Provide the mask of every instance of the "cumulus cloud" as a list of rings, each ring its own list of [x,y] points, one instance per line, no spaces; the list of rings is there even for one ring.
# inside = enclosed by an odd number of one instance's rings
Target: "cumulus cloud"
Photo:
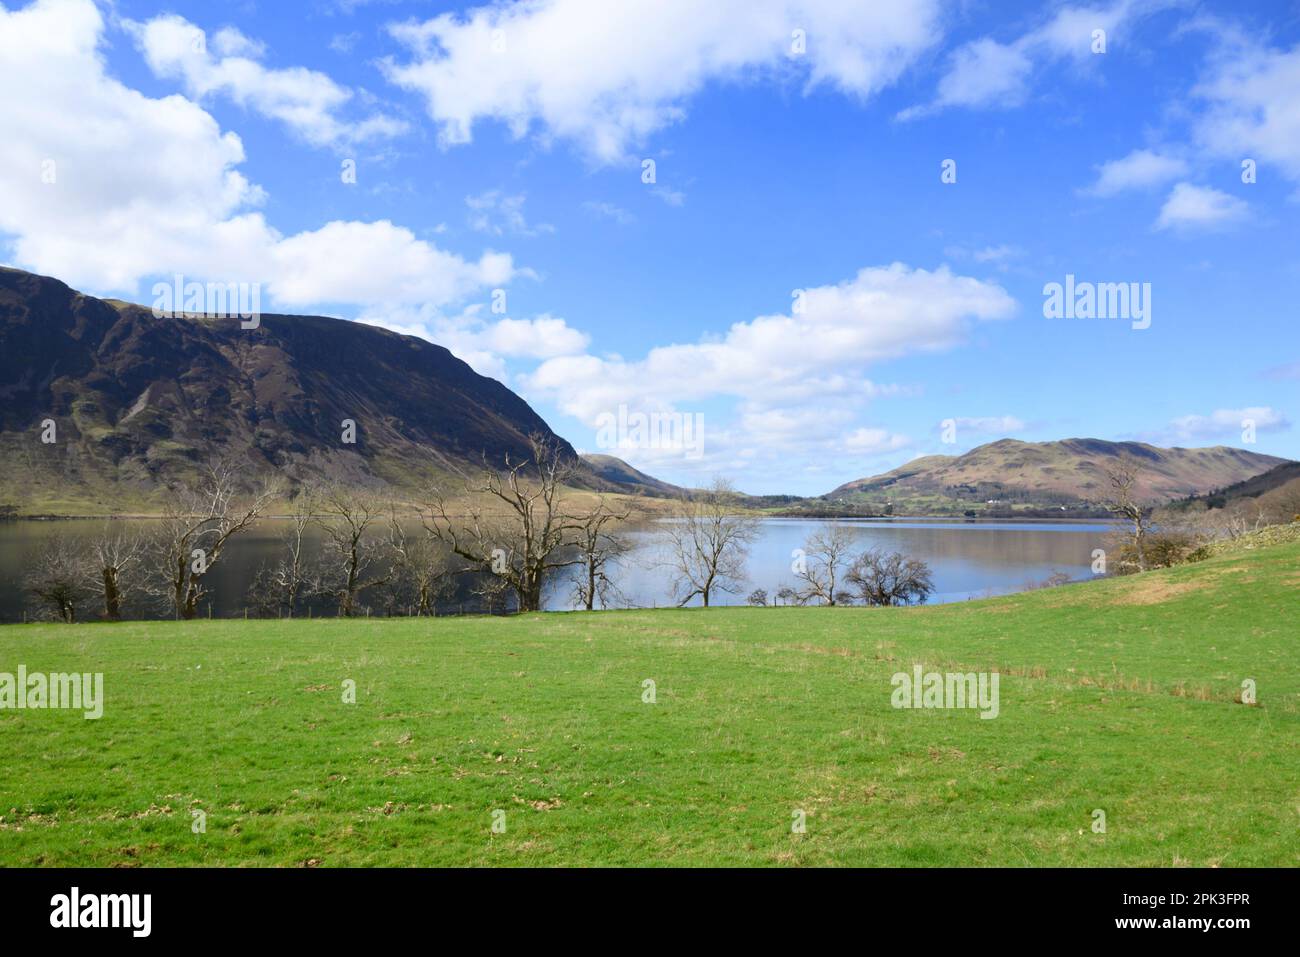
[[[946,71],[939,81],[934,99],[928,104],[911,107],[901,112],[898,119],[909,120],[953,107],[980,108],[1013,107],[1022,104],[1028,96],[1032,74],[1043,65],[1064,59],[1083,66],[1093,55],[1093,32],[1105,30],[1107,48],[1136,17],[1170,4],[1171,0],[1117,0],[1109,5],[1061,7],[1048,21],[1009,42],[983,37],[967,43],[952,53]]]
[[[902,355],[951,348],[962,341],[971,321],[1008,318],[1015,310],[1014,300],[998,285],[953,274],[946,266],[932,272],[898,263],[862,269],[853,279],[838,284],[806,289],[792,313],[762,316],[732,325],[722,339],[657,347],[640,360],[581,355],[544,362],[528,380],[530,388],[554,397],[563,410],[592,425],[598,415],[624,402],[653,407],[726,395],[771,404],[824,397],[829,389],[853,389],[863,396],[873,394],[876,387],[859,372],[865,366]]]
[[[972,323],[1009,318],[1017,308],[1009,295],[995,284],[953,274],[947,267],[931,271],[898,264],[866,268],[845,282],[803,290],[788,314],[767,315],[733,324],[721,338],[657,347],[639,359],[585,354],[548,359],[519,381],[529,395],[553,401],[560,410],[594,428],[603,414],[616,414],[621,405],[640,412],[693,412],[710,407],[705,459],[698,466],[706,472],[753,460],[848,443],[862,454],[880,454],[903,440],[888,434],[881,436],[852,422],[864,402],[877,396],[902,394],[900,387],[876,384],[864,374],[868,366],[901,356],[948,349],[963,342]],[[637,463],[658,464],[649,454],[638,454]],[[730,401],[733,414],[715,411]]]
[[[1022,44],[1008,45],[984,38],[971,42],[954,52],[949,69],[939,82],[935,107],[940,108],[950,106],[979,106],[999,101],[1006,105],[1017,105],[1024,100],[1026,83],[1034,64]]]
[[[470,142],[475,123],[487,119],[503,122],[517,138],[535,129],[545,138],[571,139],[599,162],[622,159],[631,145],[683,116],[687,99],[712,80],[740,80],[762,73],[802,76],[806,88],[824,86],[866,99],[890,83],[940,36],[937,0],[851,4],[836,0],[637,0],[528,0],[511,6],[496,4],[393,26],[390,33],[411,53],[408,61],[387,60],[385,72],[393,83],[423,95],[444,146]],[[797,53],[796,30],[803,31],[807,50]]]
[[[276,300],[287,305],[304,305],[315,302],[392,303],[426,302],[443,303],[460,300],[478,288],[503,285],[515,274],[511,256],[487,251],[477,262],[470,262],[416,238],[408,229],[383,221],[369,223],[334,221],[318,229],[282,239],[271,247],[272,276],[271,291]]]
[[[858,428],[844,438],[843,447],[851,453],[864,456],[873,456],[895,451],[911,446],[911,441],[907,436],[879,428]]]
[[[1283,414],[1268,406],[1233,409],[1218,409],[1208,415],[1189,414],[1175,419],[1170,423],[1168,433],[1176,440],[1185,441],[1221,438],[1243,431],[1252,423],[1256,432],[1273,432],[1287,430],[1291,425]]]
[[[1162,207],[1155,225],[1157,229],[1169,229],[1177,231],[1187,231],[1216,228],[1245,218],[1248,214],[1248,203],[1220,190],[1183,182],[1176,185]]]
[[[1207,109],[1196,123],[1196,137],[1201,144],[1218,155],[1236,158],[1251,157],[1263,163],[1273,164],[1292,180],[1300,180],[1300,98],[1295,94],[1300,87],[1300,43],[1287,50],[1265,48],[1239,40],[1229,44],[1215,57],[1207,75],[1194,91],[1195,96],[1207,103]]]
[[[1138,149],[1119,159],[1107,162],[1098,167],[1098,179],[1086,192],[1096,196],[1107,197],[1124,191],[1159,186],[1186,175],[1188,168],[1187,163],[1181,158],[1145,149]]]
[[[954,421],[959,434],[966,432],[974,432],[980,434],[1005,436],[1010,434],[1024,431],[1026,427],[1025,422],[1015,416],[1006,415],[1002,416],[976,417],[956,417]]]
[[[95,290],[136,294],[141,279],[178,272],[197,280],[261,282],[266,288],[264,302],[284,306],[455,301],[477,289],[505,284],[517,272],[510,255],[486,251],[476,262],[439,249],[390,222],[336,222],[285,238],[256,209],[264,195],[237,170],[244,159],[243,143],[197,104],[179,95],[151,98],[107,75],[99,49],[106,25],[92,0],[41,0],[17,11],[0,10],[0,88],[27,91],[23,96],[0,96],[0,129],[5,130],[6,148],[0,151],[0,235],[9,241],[13,263]],[[227,50],[238,46],[229,35],[221,41]]]
[[[580,353],[590,344],[588,335],[568,325],[564,319],[545,314],[527,319],[484,319],[481,304],[475,304],[456,315],[444,315],[431,306],[367,310],[358,320],[397,332],[420,337],[444,346],[481,374],[504,380],[508,378],[505,358],[543,360]]]
[[[281,122],[315,146],[350,143],[402,134],[408,128],[405,122],[378,112],[356,122],[343,121],[338,115],[355,94],[322,73],[304,68],[269,69],[258,62],[265,49],[231,26],[217,31],[210,44],[204,30],[179,16],[168,13],[143,23],[127,22],[152,71],[159,77],[180,80],[189,96],[198,99],[222,94],[241,106]]]

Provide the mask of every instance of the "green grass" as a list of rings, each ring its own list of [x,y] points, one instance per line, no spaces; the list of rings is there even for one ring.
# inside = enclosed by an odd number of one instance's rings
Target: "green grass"
[[[1300,544],[1285,544],[1146,575],[931,609],[731,609],[530,615],[511,619],[13,626],[0,629],[0,671],[103,671],[107,703],[99,722],[65,711],[0,711],[0,863],[11,865],[994,865],[1297,865],[1300,861],[1300,667],[1297,650]],[[889,678],[916,662],[936,670],[1001,670],[1001,716],[982,721],[976,711],[894,710]],[[1235,702],[1244,677],[1257,681],[1258,707]],[[207,832],[191,833],[193,808],[206,810]],[[657,681],[657,704],[642,703],[642,681]],[[343,679],[356,681],[357,703],[341,702]],[[791,833],[792,812],[807,812],[807,833]],[[492,810],[506,811],[506,833],[492,834]],[[1092,811],[1107,814],[1107,833],[1092,833]]]

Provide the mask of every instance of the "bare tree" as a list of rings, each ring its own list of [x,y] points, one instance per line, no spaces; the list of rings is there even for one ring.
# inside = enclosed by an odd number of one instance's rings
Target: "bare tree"
[[[864,604],[879,606],[922,604],[927,601],[934,589],[931,570],[926,563],[898,552],[889,552],[879,549],[869,549],[855,559],[846,577],[846,581],[857,588]]]
[[[426,529],[420,528],[414,535],[401,520],[394,506],[390,511],[387,543],[392,557],[392,572],[389,587],[396,604],[409,606],[417,616],[435,616],[438,599],[448,592],[454,572],[447,549]]]
[[[675,515],[666,526],[665,535],[669,558],[665,563],[674,576],[674,592],[681,607],[698,595],[706,608],[715,593],[739,594],[746,579],[745,566],[750,544],[757,538],[760,526],[757,518],[740,510],[739,495],[727,480],[719,478],[707,489],[679,500]]]
[[[51,618],[71,624],[77,621],[77,609],[89,599],[90,593],[85,584],[87,566],[84,555],[68,540],[56,540],[45,547],[39,554],[25,575],[25,586],[38,600],[44,612]]]
[[[272,563],[260,568],[250,589],[250,601],[265,612],[292,618],[296,612],[299,602],[313,590],[319,569],[308,555],[307,546],[308,529],[316,522],[318,491],[314,486],[306,486],[300,490],[291,503],[287,526],[281,538],[282,550],[279,557]]]
[[[89,541],[86,565],[87,582],[89,589],[100,597],[103,607],[102,616],[109,621],[120,620],[123,606],[130,596],[132,588],[129,572],[143,561],[146,553],[146,539],[139,531],[128,531],[119,523],[107,522],[101,532]]]
[[[799,602],[804,603],[816,599],[828,605],[835,605],[842,600],[842,580],[851,560],[850,551],[854,544],[854,537],[846,526],[837,523],[833,523],[818,530],[808,537],[804,543],[802,560],[795,565],[794,574],[802,584],[798,592]]]
[[[205,577],[217,563],[231,538],[254,525],[279,492],[278,485],[261,481],[249,492],[242,494],[238,470],[233,463],[223,462],[208,467],[195,485],[174,485],[169,488],[162,519],[153,540],[155,583],[151,590],[165,599],[172,608],[177,619],[193,619],[197,613],[199,602],[209,595]]]
[[[530,458],[513,462],[508,456],[502,469],[486,467],[480,480],[466,484],[466,516],[458,520],[449,515],[446,500],[438,488],[430,489],[421,515],[430,534],[467,562],[470,569],[497,576],[515,596],[517,611],[540,611],[543,585],[554,571],[580,563],[570,552],[582,523],[564,511],[563,490],[565,481],[572,475],[574,464],[551,439],[538,435],[530,436]]]
[[[1131,457],[1121,457],[1106,467],[1105,472],[1110,492],[1104,504],[1108,511],[1125,519],[1133,525],[1130,535],[1131,545],[1140,571],[1146,571],[1148,567],[1145,549],[1145,538],[1149,530],[1149,510],[1143,507],[1138,499],[1137,487],[1141,472],[1141,466]]]
[[[614,511],[602,497],[592,509],[576,521],[575,549],[580,559],[579,575],[575,584],[575,597],[584,610],[593,610],[597,602],[604,608],[621,593],[607,572],[610,562],[627,553],[630,547],[626,539],[616,531],[616,526],[628,518],[631,510]]]
[[[388,583],[389,574],[381,571],[387,543],[371,531],[385,521],[386,503],[374,493],[339,485],[329,485],[318,493],[314,520],[325,536],[325,554],[326,578],[321,587],[333,593],[337,599],[340,616],[349,617],[355,615],[360,597],[366,590]]]

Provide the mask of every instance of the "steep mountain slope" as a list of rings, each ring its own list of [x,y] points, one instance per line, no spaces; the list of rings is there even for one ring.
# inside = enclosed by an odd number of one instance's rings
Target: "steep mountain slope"
[[[598,479],[615,487],[617,491],[663,497],[675,497],[687,491],[680,487],[664,482],[638,470],[618,457],[602,454],[585,454],[581,457]]]
[[[1121,456],[1131,457],[1140,464],[1139,494],[1143,499],[1155,503],[1220,488],[1270,470],[1288,460],[1229,447],[1164,449],[1138,442],[1112,442],[1095,439],[1069,439],[1041,444],[1005,439],[974,448],[961,456],[925,456],[882,475],[846,483],[827,495],[831,499],[886,501],[901,503],[921,501],[979,504],[1050,506],[1076,506],[1099,503],[1106,495],[1105,468]]]
[[[129,497],[144,498],[163,481],[182,478],[218,456],[234,456],[251,470],[276,470],[296,480],[319,476],[413,488],[431,474],[527,454],[527,435],[541,432],[575,454],[524,401],[499,382],[479,375],[441,346],[363,324],[315,316],[262,315],[259,328],[242,330],[238,319],[158,318],[149,308],[84,296],[56,280],[0,267],[0,451],[6,496],[57,491],[71,501],[81,493],[102,499],[109,488]],[[42,443],[42,421],[54,421],[57,442]],[[355,423],[355,442],[345,442],[346,419]]]
[[[1288,461],[1256,476],[1182,501],[1178,505],[1189,505],[1199,501],[1211,508],[1220,508],[1237,501],[1245,499],[1255,499],[1281,488],[1295,489],[1300,481],[1300,462]]]

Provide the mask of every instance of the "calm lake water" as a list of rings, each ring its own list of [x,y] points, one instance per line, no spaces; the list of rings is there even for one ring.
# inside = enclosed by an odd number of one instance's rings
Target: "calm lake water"
[[[860,549],[878,547],[920,558],[931,566],[936,590],[930,602],[948,602],[1018,591],[1062,571],[1074,579],[1090,578],[1091,554],[1113,527],[1105,522],[1083,523],[892,520],[843,521],[858,539]],[[0,621],[21,621],[32,603],[21,587],[24,572],[46,543],[56,537],[83,538],[102,529],[101,520],[0,523]],[[243,616],[249,587],[259,566],[279,557],[284,523],[270,519],[229,543],[220,561],[210,573],[211,615],[218,617]],[[740,594],[715,596],[713,604],[743,604],[751,590],[763,587],[771,597],[783,586],[796,584],[790,569],[793,550],[801,547],[808,536],[827,523],[819,520],[764,519],[760,537],[751,547],[747,567],[750,580]],[[613,576],[629,605],[648,607],[673,604],[669,573],[660,564],[666,555],[653,523],[630,531],[634,547]],[[573,608],[571,584],[556,580],[547,590],[547,610]],[[444,609],[455,612],[469,598],[467,591],[449,598]],[[331,613],[327,602],[317,602],[314,614]]]

